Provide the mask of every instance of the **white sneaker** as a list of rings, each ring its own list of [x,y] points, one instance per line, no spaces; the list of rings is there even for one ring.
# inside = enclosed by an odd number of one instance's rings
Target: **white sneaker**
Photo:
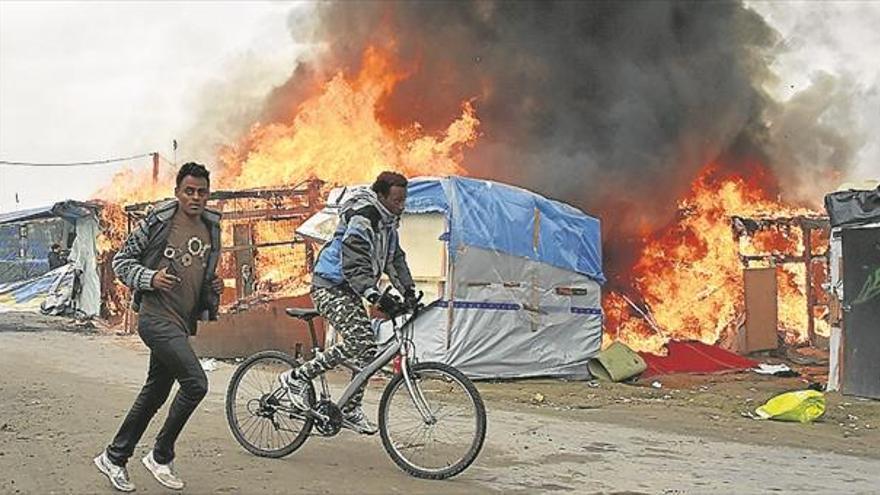
[[[378,427],[368,419],[361,406],[358,406],[344,415],[342,426],[362,434],[368,435],[372,435],[378,432]]]
[[[102,474],[106,475],[115,489],[124,492],[132,492],[136,489],[134,484],[130,481],[127,469],[123,466],[118,466],[112,463],[107,456],[106,450],[94,459],[94,463]]]
[[[142,462],[145,466],[159,483],[168,488],[176,490],[180,490],[184,487],[184,483],[174,472],[173,467],[173,463],[161,464],[155,461],[152,450],[147,455],[143,457]]]
[[[294,368],[279,375],[278,379],[282,386],[286,388],[288,392],[288,396],[293,406],[301,411],[307,411],[311,408],[308,388],[309,382],[296,376]]]

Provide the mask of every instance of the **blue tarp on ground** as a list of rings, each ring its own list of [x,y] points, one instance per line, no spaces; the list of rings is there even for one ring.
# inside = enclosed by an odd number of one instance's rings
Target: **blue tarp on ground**
[[[68,264],[55,270],[40,275],[34,278],[10,283],[0,283],[0,312],[7,311],[19,311],[38,310],[41,304],[59,279],[65,277],[73,278],[73,273]]]
[[[411,213],[445,212],[450,225],[449,246],[452,255],[460,244],[473,246],[519,256],[583,274],[600,283],[605,283],[601,260],[601,233],[599,220],[589,216],[569,205],[549,199],[527,190],[491,181],[452,176],[447,178],[416,178],[409,183],[406,209]]]

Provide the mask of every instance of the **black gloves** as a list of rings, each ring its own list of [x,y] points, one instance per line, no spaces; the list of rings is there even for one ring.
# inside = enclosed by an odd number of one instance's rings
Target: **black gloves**
[[[420,291],[418,295],[413,288],[409,288],[404,293],[404,300],[402,303],[400,298],[387,291],[381,295],[377,292],[372,292],[366,296],[367,301],[378,307],[380,311],[391,317],[394,317],[417,309],[417,306],[423,295]]]
[[[407,307],[411,308],[415,307],[415,305],[418,301],[414,288],[407,288],[403,295],[404,299],[404,303]]]
[[[419,309],[424,307],[420,302],[425,294],[421,290],[417,293],[414,288],[410,288],[405,291],[404,296],[404,303],[406,307],[410,310],[415,311]]]
[[[405,308],[401,303],[397,297],[387,292],[386,292],[380,296],[380,295],[376,293],[370,294],[367,299],[372,304],[377,306],[382,312],[391,317],[394,317],[405,312]]]
[[[378,292],[373,291],[365,296],[365,297],[370,304],[375,305],[380,298],[381,296],[382,295]]]

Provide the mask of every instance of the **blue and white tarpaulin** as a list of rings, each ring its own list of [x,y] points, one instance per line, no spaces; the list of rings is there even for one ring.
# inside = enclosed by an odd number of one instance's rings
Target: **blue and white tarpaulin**
[[[75,314],[85,316],[96,316],[100,309],[100,281],[98,276],[95,243],[99,228],[94,205],[75,201],[63,201],[46,208],[39,208],[0,215],[0,279],[7,283],[0,283],[0,311],[41,311],[47,314]],[[70,248],[68,264],[48,272],[47,256],[51,243],[60,241],[62,231],[71,225],[76,235]],[[26,237],[21,235],[22,230],[29,232]]]
[[[601,261],[600,221],[570,206],[522,189],[489,181],[456,177],[452,177],[444,181],[444,190],[452,205],[449,211],[450,221],[450,246],[453,251],[461,245],[473,246],[531,259],[583,274],[601,283],[605,281]]]
[[[415,179],[409,182],[406,212],[401,223],[401,241],[419,287],[437,299],[416,323],[414,341],[418,358],[452,364],[473,378],[511,378],[535,376],[587,377],[586,362],[600,350],[602,334],[601,286],[605,281],[601,263],[600,221],[570,206],[520,188],[489,181],[459,177]],[[337,208],[346,198],[348,189],[337,189],[329,196],[327,208],[306,221],[296,232],[313,239],[326,241],[335,229]],[[379,339],[389,337],[384,326]],[[439,232],[443,235],[424,236],[428,232]],[[425,225],[436,223],[436,229]]]

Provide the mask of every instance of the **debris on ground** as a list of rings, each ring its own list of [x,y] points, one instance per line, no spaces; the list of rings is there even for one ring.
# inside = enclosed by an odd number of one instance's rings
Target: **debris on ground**
[[[784,363],[776,364],[760,363],[758,367],[752,369],[753,372],[764,375],[768,375],[784,377],[792,377],[799,376],[799,374]]]
[[[219,367],[219,361],[214,358],[204,358],[199,360],[202,368],[205,372],[211,372],[217,370]]]
[[[635,352],[623,343],[619,341],[615,341],[611,345],[599,352],[597,356],[589,361],[588,368],[591,374],[595,377],[605,381],[620,382],[638,376],[647,369],[647,364],[639,354]]]
[[[808,423],[820,418],[824,414],[826,407],[825,397],[823,393],[815,390],[800,390],[777,395],[758,408],[754,411],[760,419],[771,419],[775,420]]]

